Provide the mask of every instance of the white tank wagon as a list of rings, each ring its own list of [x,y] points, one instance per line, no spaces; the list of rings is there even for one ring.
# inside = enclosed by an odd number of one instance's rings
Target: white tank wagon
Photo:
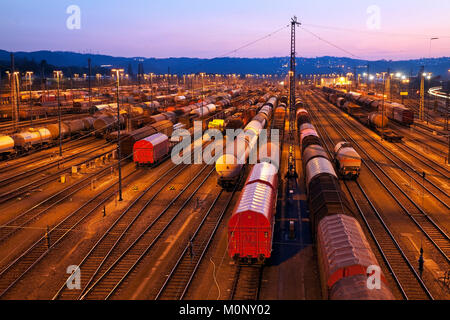
[[[359,176],[361,167],[361,158],[360,156],[351,145],[349,142],[343,141],[336,144],[334,151],[334,159],[336,166],[338,172],[341,177],[345,179],[355,179]]]
[[[51,135],[49,130],[45,128],[41,128],[34,131],[28,131],[15,134],[11,137],[13,138],[15,147],[19,149],[28,150],[32,148],[37,145],[41,145],[49,143],[51,139]]]
[[[244,128],[244,131],[239,134],[234,141],[230,142],[226,147],[225,154],[219,157],[216,162],[216,171],[219,176],[218,184],[225,188],[233,186],[238,180],[243,168],[247,161],[251,152],[257,147],[258,138],[263,126],[259,121],[253,120]]]
[[[4,158],[13,153],[14,153],[15,149],[14,148],[14,140],[10,136],[2,135],[0,137],[0,158]]]
[[[195,109],[190,112],[191,115],[197,118],[203,118],[209,115],[210,115],[216,111],[216,106],[213,104],[209,104],[205,106]]]

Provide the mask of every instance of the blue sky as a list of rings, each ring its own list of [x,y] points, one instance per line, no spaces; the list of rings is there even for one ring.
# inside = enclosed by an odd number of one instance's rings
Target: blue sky
[[[366,59],[391,59],[416,58],[432,56],[450,56],[450,0],[423,1],[415,0],[378,0],[304,1],[282,0],[274,1],[264,0],[218,1],[192,0],[188,1],[174,0],[134,0],[127,1],[79,0],[0,1],[0,49],[15,51],[54,50],[101,53],[118,56],[171,57],[195,57],[210,58],[221,55],[264,36],[287,25],[291,16],[296,15],[306,29],[320,37],[349,52],[344,52],[320,40],[302,29],[298,29],[297,52],[299,56],[313,57],[325,55],[348,56],[352,55]],[[284,56],[289,55],[289,27],[230,56],[238,57],[261,57]],[[66,26],[68,15],[65,10],[71,5],[77,5],[81,11],[81,29],[69,30]],[[369,6],[375,6],[380,18],[370,20],[374,13],[367,13]],[[367,25],[368,20],[376,22],[376,28]],[[430,51],[430,37],[440,37],[433,41]]]

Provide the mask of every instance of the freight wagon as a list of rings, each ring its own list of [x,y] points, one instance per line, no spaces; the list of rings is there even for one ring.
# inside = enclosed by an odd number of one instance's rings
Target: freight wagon
[[[361,158],[349,142],[343,141],[336,144],[334,151],[334,158],[337,170],[339,174],[342,178],[355,179],[359,176],[361,167]]]
[[[354,214],[346,196],[343,192],[339,183],[338,177],[320,141],[310,140],[302,150],[302,159],[305,175],[305,184],[307,192],[307,201],[312,224],[312,228],[316,238],[318,254],[319,267],[323,292],[323,296],[329,299],[341,299],[350,300],[363,299],[367,300],[382,299],[390,299],[394,298],[383,276],[381,290],[370,290],[367,286],[368,266],[379,266],[359,224],[354,218]],[[305,121],[303,132],[314,129],[306,126]]]
[[[133,147],[133,160],[136,166],[150,165],[154,166],[160,162],[169,155],[170,148],[169,147],[169,140],[167,136],[161,133],[157,133],[136,142]]]
[[[278,179],[277,168],[273,165],[266,162],[255,164],[245,184],[240,197],[228,223],[228,253],[231,258],[239,263],[262,263],[267,259],[271,257],[272,251],[274,224],[274,218],[276,210]]]

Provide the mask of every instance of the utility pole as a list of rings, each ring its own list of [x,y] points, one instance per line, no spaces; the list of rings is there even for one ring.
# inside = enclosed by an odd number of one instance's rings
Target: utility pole
[[[447,82],[446,97],[446,129],[448,132],[449,128],[449,116],[450,98],[450,81]],[[450,134],[448,134],[448,151],[447,160],[447,164],[450,164]]]
[[[32,85],[32,79],[31,77],[33,73],[32,71],[27,71],[26,74],[27,77],[29,82],[29,98],[30,116],[30,125],[32,126],[33,115],[32,112],[32,97],[31,93]]]
[[[291,23],[290,60],[289,83],[289,138],[290,142],[289,147],[289,161],[287,177],[297,177],[294,149],[295,143],[294,138],[295,140],[295,117],[296,113],[295,104],[295,87],[296,81],[295,77],[296,73],[295,67],[296,63],[296,53],[295,49],[296,45],[295,28],[299,25],[301,25],[301,23],[297,21],[297,17],[295,16],[291,19]]]
[[[390,101],[391,101],[392,97],[390,78],[390,68],[388,68],[387,71],[387,77],[385,81],[385,87],[387,88],[383,88],[383,100],[384,98],[384,93],[386,90],[388,97],[387,95],[387,100]]]
[[[369,63],[367,63],[367,82],[366,80],[367,88],[367,94],[370,90],[370,70]]]
[[[55,75],[56,73],[57,81],[57,95],[58,115],[58,120],[59,140],[59,156],[62,157],[62,141],[61,122],[61,114],[60,95],[60,78],[62,74],[62,71],[54,71]]]
[[[170,67],[168,67],[167,83],[167,94],[170,95],[170,86],[169,82],[170,74]]]
[[[420,87],[419,114],[419,119],[423,121],[424,119],[424,67],[422,66],[420,70],[420,75],[419,73],[420,79]]]
[[[151,87],[150,102],[154,101],[153,100],[153,86],[152,81],[153,73],[150,73],[150,83]]]
[[[202,133],[203,131],[203,116],[204,100],[204,73],[202,73],[204,72],[200,73],[202,81],[202,104],[201,113],[202,129]]]
[[[111,71],[115,73],[117,78],[117,88],[116,86],[117,94],[117,126],[118,130],[117,139],[117,149],[118,161],[119,189],[119,197],[118,201],[122,201],[122,188],[121,165],[120,134],[120,118],[119,97],[119,81],[120,73],[124,71],[124,69],[112,69]]]
[[[11,93],[12,116],[14,125],[14,131],[17,131],[18,119],[18,107],[16,93],[16,80],[15,76],[16,72],[15,69],[14,54],[12,53],[10,54],[11,60],[11,77],[10,81]]]

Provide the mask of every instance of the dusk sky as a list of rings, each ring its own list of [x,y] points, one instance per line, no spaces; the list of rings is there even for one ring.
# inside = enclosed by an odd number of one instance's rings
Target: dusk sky
[[[344,48],[348,53],[338,49],[299,28],[297,42],[297,56],[313,57],[326,55],[356,57],[364,59],[407,59],[412,58],[450,56],[450,0],[425,1],[421,0],[344,0],[338,1],[262,0],[220,1],[192,0],[188,1],[174,0],[138,0],[132,1],[96,0],[50,0],[28,1],[22,0],[4,1],[0,1],[0,49],[11,51],[29,51],[42,50],[87,52],[129,57],[192,57],[211,58],[220,56],[287,26],[291,17],[295,14],[307,30],[339,47]],[[289,28],[285,28],[271,36],[243,49],[227,55],[233,57],[268,57],[289,55]],[[80,7],[80,28],[70,30],[65,23],[71,15],[65,12],[71,4]],[[430,37],[439,37],[432,41],[430,51]]]

